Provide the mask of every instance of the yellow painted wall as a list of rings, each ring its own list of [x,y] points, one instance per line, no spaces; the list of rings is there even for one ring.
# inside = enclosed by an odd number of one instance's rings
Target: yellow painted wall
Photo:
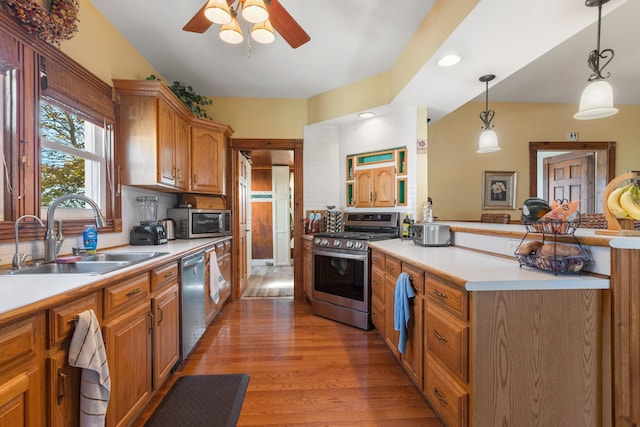
[[[521,203],[528,197],[529,180],[528,145],[529,141],[567,141],[569,132],[578,132],[580,141],[616,141],[616,175],[632,170],[640,170],[640,120],[640,105],[617,106],[620,111],[617,115],[603,119],[588,121],[576,121],[573,117],[578,105],[554,104],[491,103],[490,107],[495,110],[494,129],[498,135],[501,151],[477,155],[477,142],[483,124],[477,115],[484,109],[484,103],[470,102],[429,126],[428,139],[428,172],[429,194],[433,199],[435,214],[442,219],[479,219],[482,209],[482,171],[517,171],[516,210],[484,211],[511,213],[512,219],[519,219]]]
[[[215,121],[230,125],[234,131],[233,138],[246,138],[303,139],[303,128],[307,122],[307,99],[277,99],[255,98],[213,97],[213,105],[206,108]]]

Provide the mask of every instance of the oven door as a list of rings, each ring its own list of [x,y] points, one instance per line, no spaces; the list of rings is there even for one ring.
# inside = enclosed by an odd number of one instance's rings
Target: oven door
[[[313,248],[313,298],[322,301],[364,312],[369,312],[370,291],[369,286],[369,252],[352,252],[333,249]]]

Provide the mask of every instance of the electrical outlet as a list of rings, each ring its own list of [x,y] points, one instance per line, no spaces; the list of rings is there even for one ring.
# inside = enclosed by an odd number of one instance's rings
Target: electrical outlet
[[[569,141],[577,141],[578,139],[578,133],[576,132],[569,132],[568,137]]]

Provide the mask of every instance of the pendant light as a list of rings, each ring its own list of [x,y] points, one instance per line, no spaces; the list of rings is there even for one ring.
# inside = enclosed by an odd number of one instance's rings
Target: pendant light
[[[219,34],[220,39],[227,43],[232,44],[238,44],[242,42],[244,38],[237,19],[234,15],[230,23],[222,25]]]
[[[484,126],[483,130],[479,138],[478,148],[477,153],[486,153],[498,151],[502,148],[499,147],[497,135],[490,124],[495,114],[494,110],[488,110],[488,83],[494,79],[496,75],[488,74],[490,75],[485,75],[479,78],[479,81],[486,83],[486,101],[485,110],[479,114]]]
[[[205,9],[204,14],[206,18],[215,23],[223,25],[232,22],[232,15],[229,7],[226,0],[209,0]]]
[[[604,80],[610,76],[610,72],[603,76],[602,71],[614,57],[614,51],[611,49],[600,50],[601,17],[602,5],[610,0],[586,0],[585,5],[589,7],[598,7],[598,16],[597,45],[596,49],[590,52],[587,63],[589,67],[593,72],[588,79],[589,83],[582,93],[580,101],[579,110],[573,117],[579,120],[588,120],[602,118],[611,116],[617,113],[618,109],[613,106],[613,92],[609,83]],[[600,60],[605,60],[604,64],[600,67]]]

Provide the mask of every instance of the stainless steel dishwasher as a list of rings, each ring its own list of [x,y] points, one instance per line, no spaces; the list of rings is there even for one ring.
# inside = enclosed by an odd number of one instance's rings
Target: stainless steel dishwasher
[[[206,329],[205,288],[205,259],[204,252],[202,251],[189,256],[182,258],[181,263],[181,359],[185,359],[191,352]]]

